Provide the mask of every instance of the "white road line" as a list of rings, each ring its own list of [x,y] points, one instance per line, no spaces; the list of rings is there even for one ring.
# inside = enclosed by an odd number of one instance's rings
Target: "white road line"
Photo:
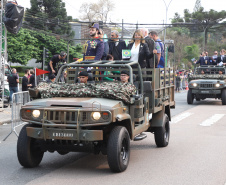
[[[193,114],[195,113],[186,112],[184,113],[183,113],[179,115],[172,118],[171,123],[177,123],[186,118],[192,115]]]
[[[199,125],[203,126],[210,126],[215,123],[222,118],[225,114],[214,114],[213,116],[208,119],[204,121]]]

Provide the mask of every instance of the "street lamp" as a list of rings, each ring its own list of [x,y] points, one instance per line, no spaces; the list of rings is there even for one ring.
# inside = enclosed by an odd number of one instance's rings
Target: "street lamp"
[[[165,28],[164,37],[164,45],[165,43],[166,33],[167,19],[168,7],[169,9],[170,3],[173,1],[171,0],[170,1],[168,5],[167,5],[165,1],[166,0],[163,0],[166,8],[166,19],[165,24],[166,24]]]
[[[165,47],[166,49],[165,42],[166,37],[167,25],[167,17],[168,9],[170,5],[170,3],[173,1],[171,0],[170,1],[168,5],[167,5],[165,1],[166,0],[163,0],[166,8],[166,18],[165,25],[164,36],[164,52],[167,52],[165,50],[166,50]],[[166,61],[166,53],[165,53],[164,57],[165,63]]]

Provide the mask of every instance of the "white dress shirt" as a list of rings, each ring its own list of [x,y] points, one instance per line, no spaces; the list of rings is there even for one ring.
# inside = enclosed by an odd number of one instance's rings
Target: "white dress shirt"
[[[134,43],[132,48],[131,51],[131,56],[130,61],[138,61],[139,56],[139,52],[140,44],[136,46],[138,47],[135,47],[135,43]]]

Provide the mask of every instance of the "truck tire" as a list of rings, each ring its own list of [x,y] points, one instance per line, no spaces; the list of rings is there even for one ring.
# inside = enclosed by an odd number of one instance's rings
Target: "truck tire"
[[[129,162],[130,154],[130,137],[128,132],[126,128],[121,126],[116,126],[111,132],[108,140],[107,151],[107,156],[108,162],[110,169],[114,172],[122,172],[126,170],[128,166]]]
[[[32,138],[27,136],[26,127],[32,127],[31,123],[26,125],[24,125],[19,135],[17,145],[17,156],[20,164],[25,167],[28,168],[30,168],[38,166],[43,158],[44,152],[40,151],[40,150],[36,141],[36,139]]]
[[[223,89],[221,94],[222,104],[222,105],[226,105],[226,89]]]
[[[189,104],[193,104],[194,96],[193,94],[192,96],[192,92],[191,89],[189,89],[187,95],[187,103]]]
[[[155,142],[158,148],[159,147],[165,147],[167,146],[169,142],[170,130],[169,119],[167,115],[165,113],[163,120],[163,125],[162,127],[158,127],[154,128],[154,132]]]

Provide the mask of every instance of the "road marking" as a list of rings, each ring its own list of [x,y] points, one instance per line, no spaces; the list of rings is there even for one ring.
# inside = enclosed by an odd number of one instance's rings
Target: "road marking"
[[[186,118],[192,115],[193,114],[195,113],[186,112],[184,113],[183,113],[177,116],[172,118],[171,123],[177,123]]]
[[[214,114],[213,116],[208,119],[204,121],[199,125],[203,126],[210,126],[220,120],[225,114]]]

